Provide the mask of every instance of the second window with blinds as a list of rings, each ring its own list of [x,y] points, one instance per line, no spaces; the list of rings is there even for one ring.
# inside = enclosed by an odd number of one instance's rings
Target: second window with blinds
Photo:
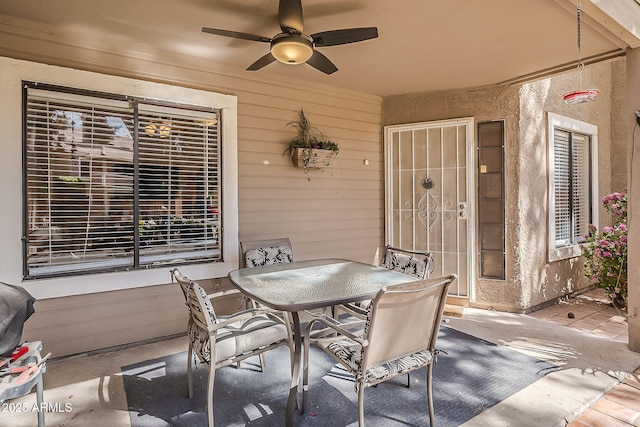
[[[549,183],[549,261],[553,261],[580,256],[581,252],[580,244],[584,242],[589,223],[597,223],[598,192],[597,185],[597,126],[549,112],[548,118],[549,140],[549,168],[550,172]]]
[[[25,193],[25,278],[133,269],[202,260],[207,261],[220,259],[221,170],[220,153],[220,111],[212,108],[154,102],[125,96],[25,83],[24,123]]]

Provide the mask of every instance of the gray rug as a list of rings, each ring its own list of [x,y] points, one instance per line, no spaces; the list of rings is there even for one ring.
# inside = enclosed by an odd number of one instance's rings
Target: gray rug
[[[440,354],[434,369],[433,386],[437,427],[458,426],[554,370],[555,366],[507,348],[487,342],[445,326],[441,328],[437,347],[448,354]],[[159,426],[207,426],[206,393],[207,371],[202,365],[194,371],[194,399],[187,399],[186,352],[122,367],[122,371],[132,427]],[[241,370],[229,366],[217,371],[215,383],[215,421],[217,426],[283,426],[289,383],[289,364],[287,347],[266,353],[267,373],[260,373],[257,357],[243,361]],[[312,347],[308,403],[304,414],[296,413],[295,424],[302,426],[357,426],[357,397],[350,377],[322,352]],[[365,418],[368,426],[425,426],[429,424],[425,384],[426,374],[424,369],[411,373],[411,388],[405,387],[406,375],[365,390]]]

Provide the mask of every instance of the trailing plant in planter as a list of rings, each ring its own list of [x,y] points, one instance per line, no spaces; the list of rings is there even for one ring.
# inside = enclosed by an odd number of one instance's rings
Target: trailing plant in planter
[[[618,308],[626,308],[628,292],[627,283],[627,227],[626,223],[627,213],[627,194],[623,192],[617,192],[605,196],[602,200],[603,206],[612,215],[613,225],[604,227],[599,231],[595,225],[589,223],[589,232],[585,237],[587,242],[582,249],[585,262],[585,273],[588,278],[597,282],[598,287],[605,289],[614,306]]]
[[[286,124],[297,130],[297,135],[291,140],[285,153],[289,153],[292,158],[294,165],[305,169],[305,173],[308,175],[308,168],[323,168],[331,165],[331,161],[339,152],[338,144],[326,138],[322,132],[316,127],[312,126],[309,120],[302,109],[298,112],[298,119]]]

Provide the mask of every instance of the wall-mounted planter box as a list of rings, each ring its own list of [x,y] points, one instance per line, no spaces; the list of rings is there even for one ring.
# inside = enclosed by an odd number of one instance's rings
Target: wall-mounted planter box
[[[303,148],[295,148],[292,154],[292,159],[295,166],[302,168],[323,168],[331,165],[331,161],[335,154],[333,150]]]

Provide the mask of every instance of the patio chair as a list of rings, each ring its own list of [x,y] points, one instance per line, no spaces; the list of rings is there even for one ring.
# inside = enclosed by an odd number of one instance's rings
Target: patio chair
[[[193,397],[192,363],[191,358],[193,353],[209,370],[207,393],[208,422],[210,427],[214,426],[213,404],[215,371],[219,368],[237,363],[249,357],[257,355],[286,344],[293,355],[291,330],[284,320],[267,309],[247,309],[228,316],[216,316],[211,300],[234,293],[240,293],[236,290],[222,291],[209,295],[194,281],[184,276],[176,269],[171,269],[172,281],[178,282],[184,294],[189,316],[187,333],[189,340],[187,368],[189,398]]]
[[[388,269],[400,272],[414,277],[419,280],[426,278],[429,274],[433,272],[433,257],[430,252],[406,250],[396,248],[389,246],[386,246],[381,265]],[[351,303],[344,304],[336,308],[336,315],[342,310],[360,319],[365,319],[371,300],[365,300]]]
[[[427,368],[427,400],[431,427],[435,425],[432,391],[432,368],[437,355],[436,342],[449,286],[456,278],[456,274],[390,286],[380,290],[372,302],[367,314],[366,323],[361,335],[350,332],[344,325],[334,318],[319,314],[306,326],[304,338],[303,397],[302,404],[304,408],[308,386],[308,372],[310,333],[313,324],[318,322],[336,331],[338,336],[317,339],[317,345],[331,356],[347,370],[355,376],[355,389],[358,396],[358,407],[359,427],[364,426],[364,392],[365,388],[388,380],[397,376],[423,367]]]
[[[429,252],[424,252],[400,249],[387,245],[383,257],[382,264],[385,268],[403,273],[414,277],[419,280],[426,278],[429,274],[433,272],[433,255]],[[341,310],[361,320],[365,320],[372,300],[365,300],[344,304],[334,308],[334,318],[337,319]],[[406,387],[410,388],[410,374],[408,371]]]
[[[240,264],[241,268],[245,268],[284,263],[293,262],[292,246],[289,238],[277,238],[275,239],[244,241],[240,242],[240,249],[241,253],[240,260]],[[259,305],[254,301],[247,297],[243,297],[248,308],[249,307],[255,308]],[[263,371],[265,367],[264,356],[260,354],[260,361]],[[287,313],[280,313],[289,326],[290,324]]]

